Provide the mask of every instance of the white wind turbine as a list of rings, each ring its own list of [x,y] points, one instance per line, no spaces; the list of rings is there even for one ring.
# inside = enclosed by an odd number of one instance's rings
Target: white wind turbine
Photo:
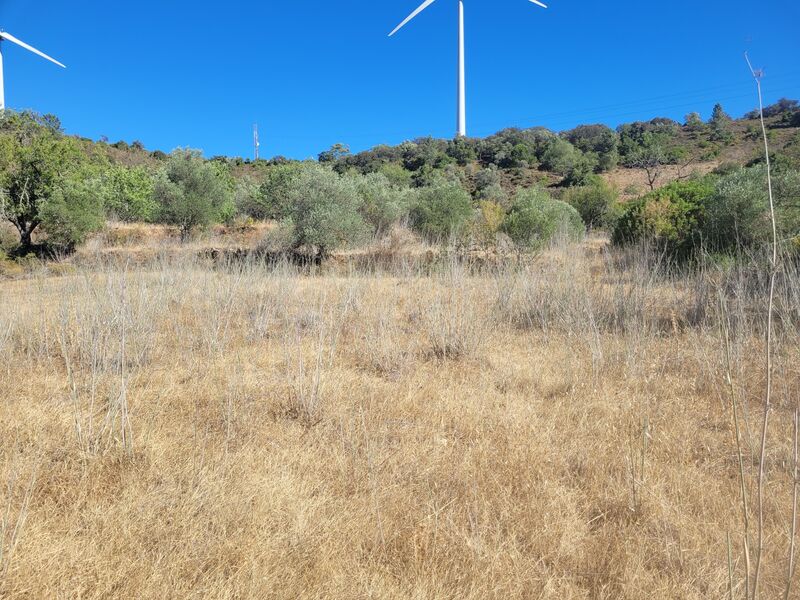
[[[464,4],[463,0],[458,0],[458,73],[457,96],[457,137],[466,137],[466,86],[465,65],[464,20]],[[390,38],[392,36],[414,18],[434,2],[436,0],[426,0],[389,34]],[[548,7],[537,0],[528,0],[544,8]]]
[[[0,30],[0,112],[4,111],[5,107],[4,88],[3,65],[2,46],[2,42],[7,41],[16,44],[29,51],[63,68],[67,68],[63,64],[33,47],[21,41],[12,35],[4,31]]]

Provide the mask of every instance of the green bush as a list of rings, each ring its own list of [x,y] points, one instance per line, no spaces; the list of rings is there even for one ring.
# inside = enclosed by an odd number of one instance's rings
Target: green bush
[[[153,197],[154,185],[154,177],[145,167],[126,167],[119,164],[105,169],[98,183],[102,188],[108,215],[127,222],[141,221],[150,222],[156,217],[158,206]]]
[[[48,201],[40,208],[40,217],[43,229],[47,232],[48,243],[53,246],[70,249],[84,241],[89,233],[100,230],[106,221],[102,196],[98,192],[101,182],[76,177],[65,181],[54,191]]]
[[[712,250],[723,252],[752,247],[771,242],[772,238],[766,170],[765,165],[734,171],[719,180],[705,207],[704,239]],[[778,170],[773,175],[773,194],[779,240],[794,240],[800,235],[800,173],[792,170]]]
[[[699,247],[702,241],[701,231],[704,217],[704,206],[709,197],[714,193],[714,185],[709,179],[690,181],[674,182],[639,199],[626,204],[613,226],[612,238],[613,244],[622,245],[637,242],[641,240],[650,240],[662,247],[671,257],[681,260],[689,259]]]
[[[341,176],[325,166],[309,164],[305,166],[286,188],[286,205],[281,214],[281,228],[290,248],[296,250],[303,248],[315,251],[323,257],[340,248],[351,246],[367,240],[371,230],[361,214],[362,200],[355,178],[348,176]]]
[[[223,209],[231,205],[232,195],[228,183],[220,175],[219,169],[209,161],[204,161],[198,151],[188,150],[176,150],[170,156],[155,183],[153,197],[160,207],[160,219],[166,223],[176,225],[180,228],[182,236],[186,238],[195,229],[204,228],[223,217]]]
[[[446,241],[460,236],[465,230],[474,213],[470,195],[456,182],[439,180],[430,186],[420,190],[418,201],[411,214],[413,228],[431,241]]]
[[[353,180],[361,199],[360,211],[363,217],[371,226],[375,235],[380,237],[386,234],[393,225],[398,223],[407,217],[414,203],[416,191],[406,188],[394,186],[387,177],[381,173],[372,173],[365,176],[357,175],[350,176]]]
[[[305,163],[295,162],[271,166],[266,172],[265,177],[255,193],[241,198],[240,211],[256,219],[281,219],[286,215],[290,208],[289,194],[302,174],[306,169],[313,168],[313,163]]]
[[[599,177],[595,176],[589,181],[589,185],[567,189],[562,199],[577,210],[587,228],[597,228],[606,225],[609,212],[618,199],[617,191]]]
[[[605,125],[583,125],[565,133],[564,137],[578,149],[584,153],[593,155],[593,160],[597,172],[603,172],[611,170],[617,166],[619,159],[619,153],[618,149],[619,141],[617,133]]]
[[[515,197],[513,204],[504,219],[501,230],[506,233],[520,250],[539,250],[553,239],[558,233],[573,239],[579,239],[584,233],[583,221],[576,210],[564,202],[553,199],[543,190],[538,187],[519,191]]]
[[[544,169],[563,176],[567,176],[574,167],[580,156],[580,152],[569,142],[561,138],[552,138],[547,144],[545,149],[541,157],[541,165]]]

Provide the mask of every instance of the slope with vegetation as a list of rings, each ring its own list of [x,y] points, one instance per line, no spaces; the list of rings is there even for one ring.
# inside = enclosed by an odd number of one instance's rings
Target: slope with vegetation
[[[586,125],[558,134],[543,128],[505,130],[484,139],[441,140],[425,138],[353,154],[341,143],[320,154],[318,161],[263,160],[257,161],[216,157],[207,160],[194,150],[179,149],[170,154],[146,151],[142,144],[96,142],[64,135],[56,117],[7,112],[0,120],[0,197],[2,213],[17,235],[16,242],[6,230],[1,241],[7,254],[23,257],[31,252],[68,252],[110,221],[157,223],[175,226],[184,240],[216,223],[243,225],[265,220],[279,224],[262,243],[272,251],[291,251],[324,255],[386,236],[399,225],[407,225],[428,242],[440,242],[470,248],[512,245],[520,249],[537,249],[558,231],[571,229],[575,219],[565,210],[551,210],[560,200],[575,208],[588,228],[612,228],[615,241],[628,242],[643,236],[704,239],[716,246],[730,233],[720,227],[738,227],[741,214],[725,216],[696,197],[688,203],[703,203],[703,209],[671,201],[685,186],[716,187],[716,207],[727,204],[727,193],[737,194],[738,211],[763,212],[763,200],[734,189],[733,181],[757,180],[760,157],[755,113],[734,121],[718,104],[707,124],[694,112],[682,124],[662,118],[622,125],[616,131],[602,125]],[[800,111],[796,101],[782,100],[766,110],[776,166],[786,184],[785,234],[792,238],[792,176],[800,163]],[[522,195],[535,209],[521,211]]]

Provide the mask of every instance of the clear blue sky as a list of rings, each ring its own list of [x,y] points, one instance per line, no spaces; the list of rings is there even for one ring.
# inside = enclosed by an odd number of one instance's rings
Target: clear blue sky
[[[391,40],[387,35],[422,0],[269,0],[258,2],[192,0],[98,1],[0,0],[0,27],[68,64],[66,72],[20,49],[4,43],[7,105],[58,114],[68,132],[95,138],[142,140],[149,149],[202,148],[207,155],[251,155],[251,123],[260,123],[263,156],[309,157],[339,141],[356,150],[426,135],[451,138],[455,130],[456,0],[439,0]],[[547,11],[524,0],[466,0],[469,135],[484,136],[505,127],[542,125],[558,130],[589,122],[618,123],[657,116],[680,118],[693,109],[707,116],[717,99],[735,116],[756,104],[741,52],[748,48],[756,65],[766,68],[765,88],[768,102],[783,96],[800,98],[800,6],[796,0],[747,1],[740,0],[608,1],[551,0]]]

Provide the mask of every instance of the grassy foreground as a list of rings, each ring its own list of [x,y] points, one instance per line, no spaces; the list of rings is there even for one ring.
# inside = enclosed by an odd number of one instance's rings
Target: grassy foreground
[[[46,273],[0,284],[0,544],[0,598],[574,598],[727,598],[731,578],[736,598],[744,597],[742,501],[732,407],[737,407],[752,538],[755,534],[755,494],[763,368],[764,282],[745,266],[680,275],[659,271],[657,257],[611,250],[598,237],[583,244],[554,248],[527,265],[475,270],[454,260],[424,271],[406,265],[382,272],[299,272],[291,266],[247,262],[222,265],[175,256],[133,267],[111,261],[50,276]],[[793,415],[800,396],[800,276],[788,266],[779,283],[775,395],[768,448],[763,597],[782,597],[787,578],[793,483]],[[727,534],[731,538],[732,578],[728,565]]]

